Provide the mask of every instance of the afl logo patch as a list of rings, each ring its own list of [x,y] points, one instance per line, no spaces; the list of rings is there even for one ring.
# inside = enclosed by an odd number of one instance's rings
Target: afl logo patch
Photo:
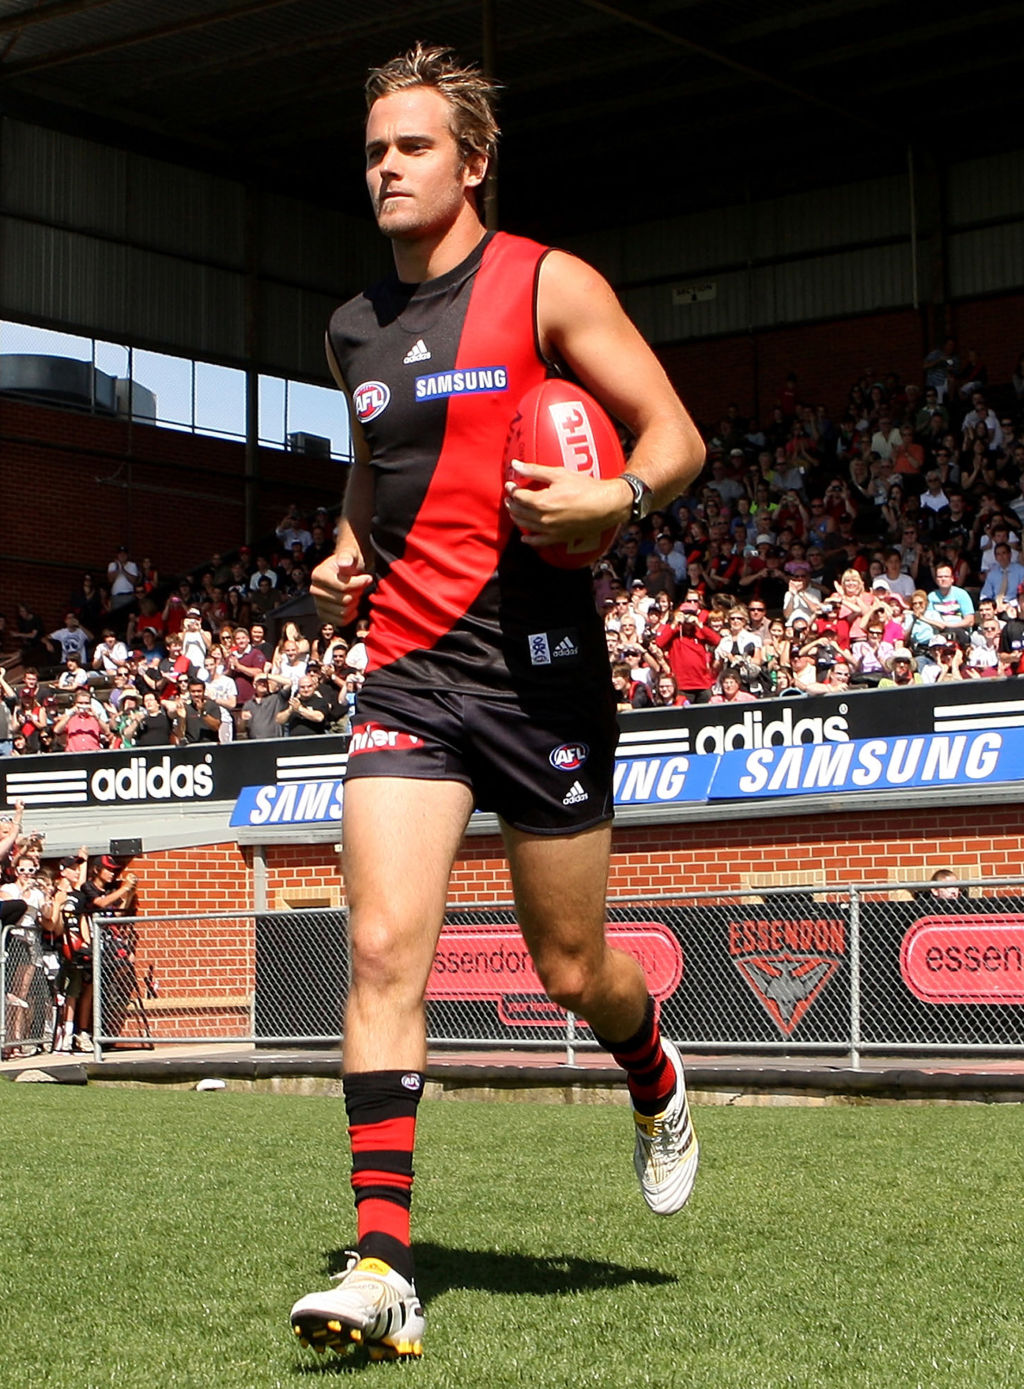
[[[587,745],[580,743],[566,743],[555,748],[549,755],[549,762],[556,769],[567,772],[574,772],[584,765],[590,752]]]
[[[381,415],[390,402],[390,389],[384,382],[370,381],[359,385],[352,394],[356,415],[360,423],[367,423]]]

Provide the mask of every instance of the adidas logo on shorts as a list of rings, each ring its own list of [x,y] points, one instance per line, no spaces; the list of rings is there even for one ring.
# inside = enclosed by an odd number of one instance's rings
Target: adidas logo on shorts
[[[552,657],[555,659],[577,656],[579,653],[578,648],[574,641],[567,635],[555,646],[552,652]]]
[[[562,805],[568,806],[585,802],[589,799],[588,793],[584,789],[579,781],[576,780],[563,799]]]
[[[431,359],[431,354],[423,339],[419,338],[403,359],[403,364],[412,364],[426,361]]]

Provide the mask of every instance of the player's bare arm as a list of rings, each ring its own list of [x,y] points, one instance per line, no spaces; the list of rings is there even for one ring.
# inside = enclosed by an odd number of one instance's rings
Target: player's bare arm
[[[605,407],[631,431],[637,441],[628,468],[652,488],[655,506],[669,502],[697,477],[705,459],[704,443],[658,360],[622,308],[610,286],[596,270],[573,256],[555,250],[546,257],[539,274],[538,322],[544,354],[564,362]],[[532,534],[523,537],[527,544],[544,545],[579,533],[581,526],[597,531],[628,519],[634,498],[628,484],[618,479],[603,480],[525,463],[515,465],[524,479],[550,484],[539,491],[507,484],[505,501],[516,525]]]
[[[334,554],[313,568],[310,586],[320,620],[342,626],[353,620],[363,593],[372,581],[372,575],[367,568],[367,558],[370,553],[370,531],[373,508],[373,481],[369,463],[370,451],[355,415],[350,393],[339,368],[328,339],[326,353],[329,367],[348,404],[354,456],[339,524]]]

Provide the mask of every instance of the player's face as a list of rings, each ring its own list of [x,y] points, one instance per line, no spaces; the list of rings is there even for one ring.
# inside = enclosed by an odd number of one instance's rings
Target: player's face
[[[416,87],[377,99],[370,111],[366,131],[367,185],[377,222],[383,233],[391,238],[416,240],[448,230],[466,204],[466,190],[478,186],[486,171],[486,161],[481,156],[464,163],[450,125],[450,108],[444,97],[432,88]]]

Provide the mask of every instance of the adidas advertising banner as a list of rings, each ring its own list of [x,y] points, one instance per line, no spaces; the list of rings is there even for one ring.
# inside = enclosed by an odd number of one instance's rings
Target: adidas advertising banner
[[[1020,765],[1018,733],[1024,732],[1024,681],[1009,679],[836,696],[771,700],[753,704],[639,711],[623,718],[615,777],[616,802],[621,805],[649,805],[913,785],[962,785],[1006,781],[1014,759]],[[301,791],[301,786],[341,780],[346,764],[346,741],[338,735],[316,737],[0,759],[0,804],[8,807],[21,798],[29,809],[119,806],[140,807],[239,800],[233,825],[316,823],[338,818],[340,795]],[[798,748],[801,757],[779,762],[780,749]],[[993,731],[1001,735],[998,745],[979,736]]]

